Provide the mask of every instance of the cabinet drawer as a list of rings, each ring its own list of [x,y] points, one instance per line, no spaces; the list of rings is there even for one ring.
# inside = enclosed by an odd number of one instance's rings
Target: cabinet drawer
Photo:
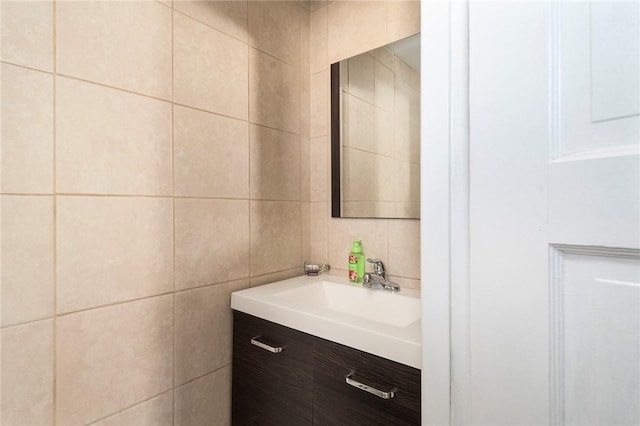
[[[314,425],[420,425],[420,371],[398,363],[318,338],[314,350],[314,412],[313,421]],[[371,392],[378,390],[389,394],[375,395],[360,388],[347,383],[345,377],[350,374],[352,379],[368,386]],[[384,400],[381,396],[389,397],[392,390],[394,397]]]
[[[313,337],[309,335],[239,312],[235,311],[234,316],[233,350],[232,417],[234,425],[309,425],[312,421],[313,386]],[[270,351],[269,346],[284,348],[279,353]],[[257,342],[251,343],[258,336]]]

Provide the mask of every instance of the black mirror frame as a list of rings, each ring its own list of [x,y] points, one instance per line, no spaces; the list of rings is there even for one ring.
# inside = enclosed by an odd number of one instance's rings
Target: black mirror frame
[[[340,116],[340,62],[331,65],[331,94],[331,115],[330,113],[331,123],[331,210],[333,218],[341,218],[341,178],[340,139],[341,135]]]

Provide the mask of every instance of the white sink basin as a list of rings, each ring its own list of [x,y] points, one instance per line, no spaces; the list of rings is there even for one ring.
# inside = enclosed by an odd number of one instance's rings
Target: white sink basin
[[[292,302],[301,307],[306,306],[338,312],[367,320],[399,327],[405,327],[420,319],[420,299],[404,295],[402,291],[398,293],[393,293],[380,290],[368,291],[359,287],[324,280],[312,282],[307,282],[295,288],[275,293],[274,296],[280,299]]]
[[[328,275],[316,277],[302,276],[232,293],[231,305],[233,309],[307,333],[411,366],[417,368],[421,367],[420,324],[421,314],[420,293],[414,290],[404,289],[396,293],[365,288],[360,285],[351,284],[345,279]]]

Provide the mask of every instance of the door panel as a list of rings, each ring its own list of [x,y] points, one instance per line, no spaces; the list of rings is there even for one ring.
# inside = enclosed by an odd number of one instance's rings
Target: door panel
[[[640,192],[639,155],[622,155],[601,158],[597,157],[570,161],[557,161],[549,164],[549,227],[550,242],[554,243],[614,247],[637,247],[640,240]]]
[[[640,71],[640,3],[627,1],[623,3],[617,2],[596,2],[590,3],[590,26],[591,64],[592,122],[598,122],[627,118],[637,122],[640,115],[640,82],[638,78]]]
[[[552,308],[551,355],[552,374],[551,394],[554,401],[551,414],[557,424],[580,425],[640,425],[640,388],[637,381],[640,376],[640,269],[640,250],[605,249],[562,246],[552,248],[551,304]]]
[[[640,48],[640,3],[633,1],[620,2],[612,1],[581,2],[550,2],[549,18],[551,73],[550,97],[552,112],[552,158],[559,159],[601,150],[609,151],[627,148],[636,151],[640,126]]]
[[[472,424],[636,424],[640,423],[640,133],[640,2],[561,2],[470,2],[470,323]]]

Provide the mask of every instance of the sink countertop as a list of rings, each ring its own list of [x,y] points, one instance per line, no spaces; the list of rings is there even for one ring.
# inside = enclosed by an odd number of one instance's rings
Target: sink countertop
[[[345,279],[329,275],[322,274],[315,277],[302,276],[232,293],[231,308],[269,321],[416,368],[421,369],[420,291],[404,289],[397,293],[365,288],[358,284],[351,284]]]

